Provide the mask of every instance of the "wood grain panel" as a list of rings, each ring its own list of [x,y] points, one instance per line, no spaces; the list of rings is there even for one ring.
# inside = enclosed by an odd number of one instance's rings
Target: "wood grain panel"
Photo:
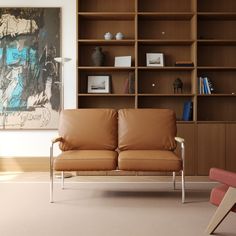
[[[47,157],[26,157],[28,158],[22,157],[7,157],[5,158],[0,158],[0,171],[25,172],[40,171],[49,171],[49,158]]]
[[[197,171],[198,175],[208,175],[209,173],[209,169],[212,167],[225,168],[225,150],[226,146],[225,133],[226,133],[225,128],[225,124],[198,124],[197,127],[197,154],[198,162]]]
[[[232,171],[236,172],[236,143],[235,145],[236,137],[236,124],[227,124],[226,127],[226,169]]]
[[[177,127],[177,136],[185,139],[185,174],[188,175],[195,175],[195,147],[196,149],[195,142],[195,124],[178,124]],[[177,153],[180,154],[180,147],[178,144]]]

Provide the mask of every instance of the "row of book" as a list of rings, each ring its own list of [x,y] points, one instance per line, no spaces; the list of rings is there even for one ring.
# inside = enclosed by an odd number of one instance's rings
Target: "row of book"
[[[212,84],[212,83],[209,79],[208,77],[199,77],[199,94],[212,94],[212,93],[214,90]]]

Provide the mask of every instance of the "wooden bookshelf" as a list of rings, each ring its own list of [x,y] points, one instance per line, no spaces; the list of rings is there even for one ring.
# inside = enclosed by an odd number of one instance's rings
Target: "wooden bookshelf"
[[[236,0],[230,0],[118,0],[78,0],[78,6],[78,97],[78,108],[169,108],[174,110],[177,116],[179,132],[188,139],[191,146],[188,150],[187,174],[207,174],[210,167],[211,161],[205,167],[203,162],[207,155],[197,141],[211,138],[211,134],[225,135],[229,140],[236,135],[228,134],[231,126],[234,131],[236,118]],[[112,87],[110,94],[87,94],[87,75],[97,75],[110,74]],[[146,67],[146,53],[164,53],[164,67]],[[105,64],[101,66],[93,66],[91,55],[96,46],[101,47],[106,56]],[[214,89],[213,94],[199,94],[199,77],[208,77],[212,82]],[[193,119],[189,121],[182,121],[183,105],[187,101],[193,101]],[[131,56],[132,60],[131,67],[114,67],[115,56]],[[130,73],[134,73],[134,93],[130,94],[124,91],[126,83]],[[107,32],[111,32],[114,37],[117,32],[121,32],[126,36],[121,40],[105,40],[103,35]],[[173,84],[176,78],[181,78],[183,85],[183,92],[174,93]],[[220,148],[225,149],[224,163],[227,163],[227,157],[232,164],[232,154],[227,150],[235,150],[230,146],[225,145]],[[175,66],[176,61],[192,61],[194,66],[185,66],[181,67]],[[232,168],[236,171],[236,160]],[[222,167],[223,160],[219,159],[220,166]]]

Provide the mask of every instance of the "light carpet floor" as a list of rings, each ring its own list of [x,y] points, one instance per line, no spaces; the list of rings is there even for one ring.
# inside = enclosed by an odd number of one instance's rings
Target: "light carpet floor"
[[[202,183],[191,183],[187,182],[186,204],[181,204],[181,194],[180,190],[173,191],[171,183],[163,182],[156,182],[145,183],[141,181],[133,183],[129,182],[124,183],[108,181],[109,177],[103,177],[105,182],[97,183],[97,177],[90,178],[86,181],[75,183],[86,178],[75,177],[70,179],[66,186],[66,190],[61,190],[59,182],[55,184],[55,203],[49,204],[49,185],[47,180],[41,182],[5,181],[0,182],[0,236],[94,236],[200,236],[205,235],[204,231],[208,223],[216,208],[209,203],[209,195],[212,184]],[[230,213],[225,220],[216,231],[216,235],[220,235],[231,236],[236,235],[236,214]]]

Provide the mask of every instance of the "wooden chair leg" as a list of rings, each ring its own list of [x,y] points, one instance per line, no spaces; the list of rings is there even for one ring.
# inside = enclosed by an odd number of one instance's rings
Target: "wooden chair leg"
[[[207,228],[206,231],[207,234],[212,234],[224,219],[228,214],[234,205],[236,201],[236,188],[230,187],[229,188],[224,197],[221,203],[218,207]]]

